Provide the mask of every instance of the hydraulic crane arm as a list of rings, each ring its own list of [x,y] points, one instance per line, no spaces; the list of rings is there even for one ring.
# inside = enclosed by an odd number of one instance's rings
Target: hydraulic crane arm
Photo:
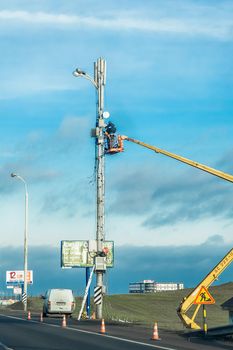
[[[194,321],[198,311],[200,307],[200,303],[196,308],[191,318],[185,313],[191,308],[194,303],[199,292],[202,286],[203,286],[207,289],[230,264],[233,260],[233,249],[231,249],[226,255],[214,268],[198,285],[187,297],[185,297],[178,307],[177,312],[184,325],[188,328],[196,329],[200,329],[200,326]],[[183,157],[172,153],[167,151],[145,143],[134,139],[127,136],[121,136],[121,140],[126,140],[132,142],[156,152],[177,160],[206,172],[230,182],[233,182],[233,175],[228,174],[207,166]]]
[[[233,249],[231,249],[224,257],[211,271],[197,286],[188,296],[183,299],[179,306],[177,310],[178,315],[183,323],[187,328],[195,329],[199,329],[201,328],[194,320],[199,309],[201,305],[197,305],[196,309],[194,312],[192,317],[190,318],[186,313],[194,303],[195,300],[202,286],[203,286],[207,289],[218,277],[232,262],[233,260]]]
[[[225,180],[231,182],[233,182],[233,175],[228,174],[223,172],[207,166],[197,162],[178,155],[172,153],[162,149],[156,147],[126,136],[121,136],[121,140],[126,140],[132,142],[156,152],[177,160],[181,162],[185,163],[193,167],[197,168],[201,170],[209,173]]]

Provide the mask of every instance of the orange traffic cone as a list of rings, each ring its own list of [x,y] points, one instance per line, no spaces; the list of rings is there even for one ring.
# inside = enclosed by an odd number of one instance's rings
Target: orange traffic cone
[[[40,313],[40,322],[43,322],[43,313]]]
[[[27,319],[30,320],[31,320],[31,313],[32,312],[28,311],[28,315]]]
[[[62,323],[62,327],[66,327],[67,323],[66,325],[66,317],[67,316],[63,315]]]
[[[153,332],[152,338],[150,339],[155,340],[162,340],[159,338],[158,331],[158,327],[157,322],[155,322]]]
[[[101,334],[105,334],[106,330],[105,329],[105,323],[103,318],[101,322],[101,327],[100,332]]]

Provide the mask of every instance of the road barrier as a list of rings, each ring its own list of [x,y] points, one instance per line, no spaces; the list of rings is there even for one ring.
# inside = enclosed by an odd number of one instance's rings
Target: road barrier
[[[28,311],[27,319],[30,320],[31,320],[31,313],[32,312]]]
[[[154,325],[152,337],[151,339],[154,340],[161,340],[159,337],[158,330],[158,326],[156,321],[154,324]]]
[[[105,334],[106,330],[105,329],[105,322],[103,318],[101,322],[101,327],[100,332],[101,334]]]
[[[62,323],[62,327],[66,327],[67,326],[66,317],[67,316],[63,315]]]
[[[43,322],[43,313],[40,313],[40,322]]]

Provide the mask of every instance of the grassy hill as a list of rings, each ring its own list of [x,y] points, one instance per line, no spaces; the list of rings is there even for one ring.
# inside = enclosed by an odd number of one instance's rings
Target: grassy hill
[[[169,292],[162,292],[151,294],[128,294],[104,296],[104,302],[103,315],[106,320],[110,321],[110,320],[136,323],[151,326],[157,321],[161,329],[178,330],[183,330],[185,329],[177,315],[176,310],[182,299],[189,294],[192,289],[184,289],[184,290]],[[233,297],[233,283],[231,282],[218,286],[210,287],[209,291],[213,296],[215,298],[216,304],[206,306],[207,314],[208,327],[210,327],[228,324],[228,311],[223,311],[220,306],[223,302]],[[43,300],[35,297],[29,299],[29,309],[32,311],[41,311],[42,309]],[[78,316],[79,311],[81,304],[81,298],[77,298],[77,305],[74,317]],[[202,313],[200,308],[200,310],[196,320],[201,326],[202,323]],[[19,305],[14,305],[13,308],[19,308]],[[93,305],[92,306],[92,310],[94,310]]]
[[[169,292],[161,292],[153,294],[134,294],[105,296],[104,312],[106,319],[125,320],[129,322],[136,322],[152,326],[155,321],[157,321],[161,329],[180,330],[185,329],[177,315],[176,310],[182,299],[190,293],[192,289],[184,289],[184,290]],[[209,291],[214,298],[216,302],[214,305],[206,305],[208,326],[211,327],[228,324],[228,311],[223,311],[220,305],[225,301],[233,297],[233,283],[228,283],[218,286],[210,287]],[[202,325],[202,310],[200,309],[196,319],[199,324]],[[190,311],[193,312],[195,308],[191,307]]]

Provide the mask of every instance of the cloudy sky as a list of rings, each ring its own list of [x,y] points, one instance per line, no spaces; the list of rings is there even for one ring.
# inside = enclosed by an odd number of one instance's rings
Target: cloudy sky
[[[233,86],[233,15],[233,1],[147,0],[106,0],[48,1],[0,0],[0,31],[1,65],[0,102],[1,108],[0,127],[0,175],[1,249],[12,254],[5,254],[1,266],[1,285],[5,283],[5,269],[22,269],[22,261],[15,256],[22,256],[24,220],[24,185],[10,176],[11,171],[20,174],[28,182],[30,223],[29,262],[41,277],[45,268],[39,263],[38,254],[59,274],[59,248],[61,239],[94,239],[96,230],[95,207],[94,142],[90,137],[90,130],[95,124],[95,89],[88,81],[75,78],[71,72],[78,66],[93,75],[93,62],[100,56],[107,60],[107,79],[105,99],[105,109],[110,112],[112,121],[116,124],[119,132],[226,172],[233,174],[232,156],[233,112],[232,96]],[[233,239],[233,195],[232,184],[130,143],[125,143],[125,153],[106,158],[106,238],[116,243],[116,268],[110,272],[112,291],[127,292],[130,270],[137,260],[141,271],[133,276],[134,280],[151,279],[184,281],[185,285],[191,286],[197,282],[186,270],[189,259],[200,259],[199,251],[205,251],[203,275],[221,259],[219,245],[223,256],[231,248]],[[163,263],[168,254],[180,262],[172,275],[166,273]],[[83,274],[79,269],[65,274]],[[147,255],[149,249],[148,264],[141,264]],[[211,257],[207,248],[211,241]]]

